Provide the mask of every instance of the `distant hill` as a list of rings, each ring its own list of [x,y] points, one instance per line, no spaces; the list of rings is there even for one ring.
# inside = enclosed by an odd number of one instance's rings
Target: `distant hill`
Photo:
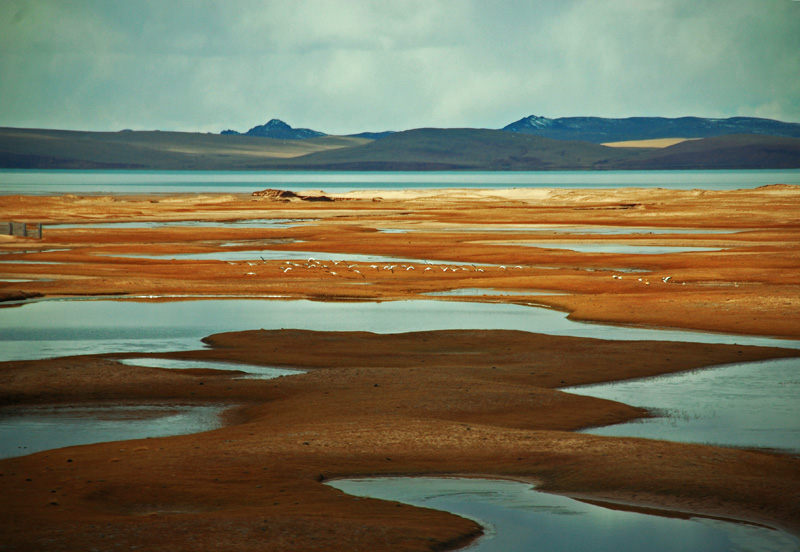
[[[644,156],[614,162],[614,168],[624,170],[636,169],[643,170],[693,170],[716,169],[793,169],[800,168],[800,139],[787,137],[746,134],[736,134],[683,142],[661,149],[649,150]]]
[[[284,140],[303,140],[317,137],[328,136],[324,133],[304,128],[294,128],[279,119],[271,119],[268,123],[254,127],[247,131],[244,135],[277,139]],[[220,133],[224,135],[236,135],[241,133],[231,130],[227,130]]]
[[[347,135],[351,137],[366,138],[374,140],[380,139],[395,133],[394,131],[384,131],[380,132],[362,132],[357,134]]]
[[[494,130],[470,129],[418,129],[396,133],[358,147],[323,151],[286,160],[282,167],[324,170],[607,170],[732,169],[800,168],[800,139],[757,135],[736,135],[686,141],[666,148],[614,148],[583,141],[566,141]]]
[[[568,169],[575,170],[590,169],[599,163],[628,159],[641,153],[629,149],[621,148],[611,148],[589,143],[558,141],[534,136],[515,134],[497,130],[477,129],[445,129],[428,128],[398,132],[358,147],[320,152],[287,161],[285,167],[299,167],[326,170],[547,170]]]
[[[636,117],[621,119],[594,117],[569,117],[553,119],[531,115],[501,128],[506,131],[533,135],[560,140],[578,140],[597,143],[646,140],[662,138],[707,138],[735,134],[753,134],[792,137],[800,138],[800,124],[783,122],[769,119],[738,117],[723,119],[713,119],[693,117],[672,118],[650,117]]]
[[[34,129],[0,128],[0,168],[49,169],[140,169],[163,170],[238,170],[261,167],[290,158],[328,149],[362,145],[371,141],[363,138],[325,136],[301,140],[283,140],[253,136],[151,131],[93,132]]]
[[[284,139],[256,136],[147,131],[90,132],[32,129],[0,128],[0,168],[49,169],[242,170],[321,170],[380,171],[477,170],[494,171],[551,170],[627,170],[800,168],[800,138],[754,134],[728,135],[684,141],[664,148],[630,147],[610,147],[587,141],[556,140],[530,134],[486,129],[418,129],[388,134],[377,140],[353,136],[320,136],[304,139]]]

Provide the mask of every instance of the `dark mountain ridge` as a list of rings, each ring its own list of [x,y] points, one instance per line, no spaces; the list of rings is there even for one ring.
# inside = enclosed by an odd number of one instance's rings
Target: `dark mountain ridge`
[[[610,161],[627,159],[642,152],[623,148],[612,148],[584,142],[558,141],[540,137],[486,129],[450,129],[424,128],[395,133],[356,148],[347,148],[319,152],[288,160],[286,168],[299,164],[306,168],[325,170],[549,170],[560,169],[585,170]]]
[[[505,126],[502,130],[518,133],[529,134],[559,140],[578,140],[596,143],[603,143],[645,140],[663,138],[707,138],[735,134],[754,134],[800,138],[800,123],[789,123],[768,119],[745,117],[736,117],[724,119],[714,119],[694,117],[668,118],[656,117],[634,117],[622,119],[616,119],[596,117],[568,117],[553,119],[532,115]]]
[[[305,128],[294,128],[279,119],[272,119],[265,124],[253,127],[243,135],[286,140],[302,140],[316,137],[327,136],[327,134],[317,131]],[[242,134],[232,130],[225,130],[220,134],[227,135],[237,135]]]
[[[322,151],[287,160],[282,168],[325,170],[476,170],[501,171],[578,170],[756,169],[800,168],[800,139],[757,135],[733,135],[687,141],[665,148],[631,148],[609,147],[584,141],[555,140],[538,136],[483,129],[418,129],[397,133],[357,147]]]
[[[493,171],[580,170],[760,169],[800,169],[800,138],[754,134],[732,134],[686,141],[664,148],[611,147],[587,141],[559,140],[524,133],[484,129],[448,129],[426,128],[388,134],[378,139],[350,136],[319,136],[303,139],[282,139],[258,136],[146,131],[98,132],[0,128],[0,168],[47,169],[240,170],[322,170],[377,171],[478,170]],[[281,125],[268,125],[274,130]]]

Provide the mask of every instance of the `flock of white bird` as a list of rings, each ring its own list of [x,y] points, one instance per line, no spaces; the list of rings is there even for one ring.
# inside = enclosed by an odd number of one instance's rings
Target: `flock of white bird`
[[[419,269],[423,273],[440,271],[445,273],[449,271],[454,273],[462,271],[483,273],[487,270],[494,269],[506,271],[513,270],[524,270],[524,266],[518,265],[511,266],[501,265],[497,266],[483,265],[484,269],[474,264],[465,265],[445,264],[432,264],[425,260],[422,265],[404,264],[376,264],[362,265],[349,262],[345,260],[327,260],[323,261],[310,257],[307,261],[300,263],[289,261],[275,261],[278,265],[280,270],[285,274],[296,269],[301,270],[315,270],[334,277],[345,277],[352,275],[366,279],[363,269],[366,273],[386,271],[393,273],[397,270],[411,271]],[[262,262],[245,261],[250,266],[255,266],[261,264],[266,264],[270,262],[262,257]],[[661,277],[662,283],[668,283],[672,280],[671,276]],[[648,285],[651,283],[645,278],[638,278],[638,282]],[[622,280],[623,276],[613,273],[612,278],[616,280]],[[256,272],[247,272],[246,276],[257,276]],[[229,260],[229,264],[235,265],[240,264]]]
[[[445,273],[462,271],[482,273],[487,269],[494,268],[487,265],[482,268],[473,264],[466,265],[446,264],[433,264],[423,260],[423,265],[404,264],[391,264],[377,263],[360,265],[343,260],[319,260],[311,257],[306,261],[301,263],[284,260],[275,262],[284,274],[294,270],[314,270],[333,276],[343,277],[350,274],[366,279],[364,272],[376,271],[377,272],[386,271],[390,272],[419,270],[423,273],[440,271]],[[252,266],[263,265],[272,261],[262,258],[262,262],[246,261],[247,265]],[[524,270],[523,266],[517,265],[512,267],[500,266],[496,269],[508,271],[510,269]],[[246,275],[251,276],[258,275],[254,272],[247,272]],[[237,265],[237,262],[229,261],[229,264]]]

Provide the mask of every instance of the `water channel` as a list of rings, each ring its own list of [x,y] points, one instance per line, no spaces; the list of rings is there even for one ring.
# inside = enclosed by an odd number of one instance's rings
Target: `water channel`
[[[6,407],[0,409],[0,458],[19,456],[41,451],[77,445],[114,441],[150,438],[195,433],[221,427],[220,414],[233,405],[176,405],[140,404],[136,405],[111,404],[99,406]]]
[[[301,329],[327,331],[369,331],[385,333],[454,329],[506,329],[565,336],[623,340],[652,340],[753,345],[800,349],[800,341],[736,335],[591,324],[570,321],[565,313],[532,305],[439,300],[426,300],[336,303],[304,300],[218,299],[154,302],[155,297],[116,300],[102,299],[33,301],[21,306],[0,309],[0,360],[24,360],[81,354],[121,352],[152,352],[191,350],[201,347],[200,339],[214,333],[259,329]]]
[[[621,424],[589,429],[584,432],[597,435],[641,437],[683,442],[705,443],[725,446],[774,448],[783,452],[800,453],[800,359],[778,359],[767,361],[726,365],[683,373],[605,384],[564,388],[567,392],[612,400],[654,411],[657,417]]]
[[[722,248],[690,246],[674,246],[642,245],[611,243],[601,243],[571,242],[567,243],[542,241],[538,242],[496,242],[491,245],[530,247],[546,249],[561,249],[589,253],[636,254],[644,254],[648,255],[659,254],[697,252],[720,251]]]
[[[387,478],[333,480],[326,484],[352,495],[396,501],[417,506],[451,512],[476,521],[484,527],[485,536],[464,550],[471,552],[504,552],[521,550],[555,552],[587,551],[639,552],[643,550],[650,552],[786,552],[797,550],[800,540],[786,533],[759,526],[693,516],[672,517],[606,508],[565,497],[535,491],[530,484],[512,481],[458,478]]]

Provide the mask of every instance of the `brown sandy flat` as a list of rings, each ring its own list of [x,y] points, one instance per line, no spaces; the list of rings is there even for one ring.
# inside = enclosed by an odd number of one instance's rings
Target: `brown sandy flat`
[[[471,474],[536,481],[547,491],[757,521],[800,533],[800,459],[786,455],[638,439],[598,437],[571,431],[648,415],[638,408],[557,391],[557,387],[665,373],[723,363],[797,354],[792,351],[735,346],[650,342],[612,342],[501,331],[449,331],[390,335],[282,330],[223,334],[207,339],[214,348],[172,355],[306,368],[308,373],[271,380],[239,380],[215,371],[171,370],[122,366],[109,355],[1,363],[0,400],[5,405],[142,402],[239,403],[225,428],[195,435],[74,447],[0,461],[0,487],[4,495],[0,544],[9,550],[157,549],[170,550],[441,550],[465,544],[480,531],[474,523],[445,513],[350,497],[319,483],[327,478],[371,474]],[[469,300],[543,303],[570,311],[573,318],[797,338],[800,188],[778,186],[735,192],[648,190],[466,190],[344,194],[333,201],[275,200],[245,196],[115,197],[1,197],[4,218],[37,222],[268,218],[316,219],[291,228],[47,229],[41,241],[3,237],[0,246],[5,251],[65,249],[3,258],[56,261],[62,264],[2,264],[2,277],[53,280],[0,283],[6,298],[22,295],[272,295],[333,300],[420,299],[423,293],[461,288],[529,289],[531,296],[478,296]],[[626,225],[630,235],[572,234],[573,241],[717,247],[722,251],[653,255],[592,254],[546,248],[546,241],[565,241],[552,225]],[[228,250],[232,241],[242,241],[241,249],[300,249],[331,254],[314,262],[173,261],[124,257],[124,253],[178,253]],[[358,252],[429,261],[371,265],[334,262]],[[696,228],[698,233],[648,234],[639,228]],[[542,247],[512,245],[536,240]]]

